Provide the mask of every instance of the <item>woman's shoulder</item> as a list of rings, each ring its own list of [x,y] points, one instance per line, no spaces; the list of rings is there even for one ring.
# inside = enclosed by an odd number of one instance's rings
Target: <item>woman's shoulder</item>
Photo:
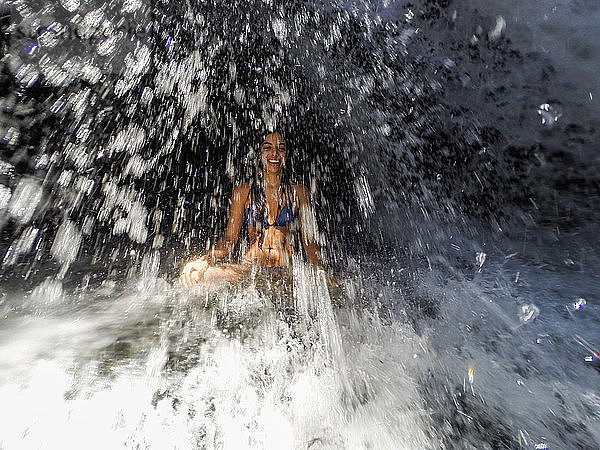
[[[292,188],[293,189],[298,192],[304,192],[308,193],[308,189],[305,185],[297,183],[292,183],[290,184]]]
[[[239,200],[244,201],[248,198],[251,186],[249,183],[243,183],[235,186],[233,190],[233,196],[234,200]]]
[[[310,197],[308,188],[305,185],[301,184],[296,184],[292,183],[291,186],[295,196],[296,197],[302,202],[309,199]]]
[[[234,186],[234,190],[250,191],[251,184],[249,183],[242,183]]]

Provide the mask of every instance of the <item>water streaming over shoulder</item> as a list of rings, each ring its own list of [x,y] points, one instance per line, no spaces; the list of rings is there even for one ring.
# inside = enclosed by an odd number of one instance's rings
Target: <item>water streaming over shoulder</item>
[[[0,417],[0,448],[148,447],[153,448],[594,448],[600,439],[600,400],[596,394],[599,336],[597,225],[597,79],[594,68],[597,7],[593,1],[488,2],[371,0],[330,2],[262,0],[179,2],[64,0],[57,2],[10,0],[0,6],[0,234],[2,254],[0,297],[0,396],[7,407]],[[339,278],[340,288],[328,288],[325,275],[295,258],[292,272],[253,272],[239,286],[186,292],[174,281],[182,263],[205,250],[223,232],[232,186],[250,179],[260,136],[273,129],[285,132],[293,180],[308,186],[316,209],[307,230],[322,246],[326,262]]]

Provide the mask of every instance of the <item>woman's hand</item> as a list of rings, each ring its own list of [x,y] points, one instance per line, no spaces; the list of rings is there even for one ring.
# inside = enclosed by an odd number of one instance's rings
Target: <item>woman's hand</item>
[[[206,256],[204,256],[188,263],[183,267],[182,272],[180,276],[180,283],[185,287],[189,288],[197,284],[202,280],[205,273],[209,266]]]

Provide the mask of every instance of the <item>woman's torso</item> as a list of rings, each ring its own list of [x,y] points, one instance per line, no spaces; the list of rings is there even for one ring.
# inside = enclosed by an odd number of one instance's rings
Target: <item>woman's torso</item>
[[[293,233],[296,229],[297,219],[297,206],[294,201],[295,193],[293,186],[281,192],[281,201],[265,206],[266,212],[263,218],[261,212],[257,212],[249,190],[248,198],[246,204],[246,220],[250,244],[250,248],[246,254],[245,259],[247,263],[258,264],[265,267],[286,267],[291,265],[293,250]],[[256,225],[256,220],[262,220],[262,236],[259,237]],[[276,212],[271,213],[275,205],[277,205]]]

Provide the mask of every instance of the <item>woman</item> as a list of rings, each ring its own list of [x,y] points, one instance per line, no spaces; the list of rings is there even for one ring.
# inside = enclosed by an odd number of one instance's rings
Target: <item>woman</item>
[[[285,169],[288,154],[285,141],[278,131],[267,135],[260,147],[260,166],[257,170],[262,174],[251,184],[242,184],[234,188],[231,203],[230,216],[225,234],[203,257],[185,264],[180,278],[183,285],[187,287],[222,280],[233,282],[249,270],[252,264],[257,264],[263,267],[290,267],[295,246],[296,232],[299,226],[300,236],[307,259],[318,268],[323,268],[316,240],[316,225],[308,191],[305,186],[289,183]],[[236,245],[242,226],[246,220],[250,242],[250,248],[247,252],[243,264],[214,264],[230,254]]]

